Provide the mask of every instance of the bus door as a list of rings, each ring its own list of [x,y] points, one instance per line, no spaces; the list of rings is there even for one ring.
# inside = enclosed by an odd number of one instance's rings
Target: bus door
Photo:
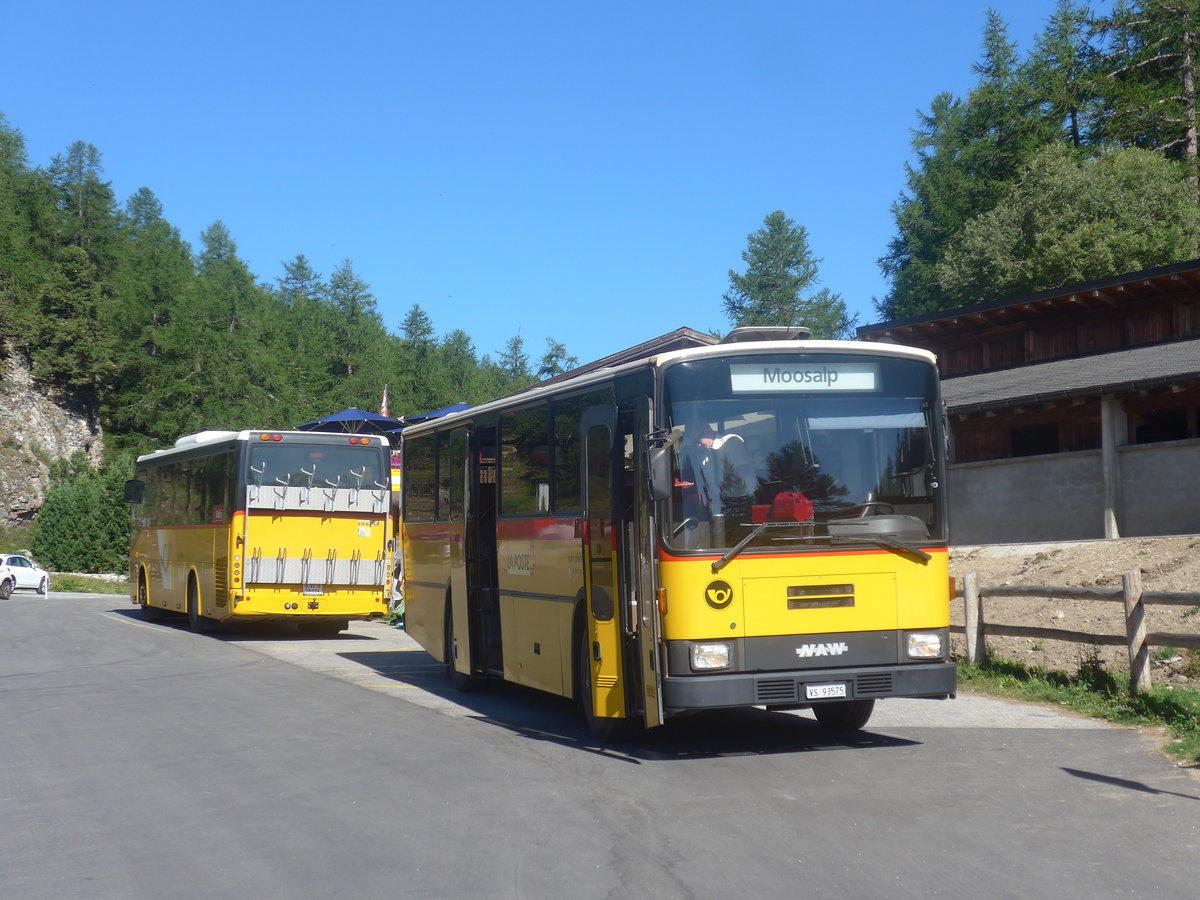
[[[636,670],[640,675],[641,702],[646,728],[663,724],[659,649],[661,630],[655,583],[656,557],[651,502],[646,489],[648,454],[647,439],[652,419],[649,398],[642,398],[630,407],[622,407],[620,421],[624,453],[621,495],[624,540],[620,555],[625,567],[622,604],[627,611],[627,628],[636,658]]]
[[[581,420],[583,517],[584,590],[586,599],[584,617],[585,644],[591,670],[592,706],[596,717],[624,718],[628,713],[624,689],[622,629],[619,612],[619,590],[616,554],[619,530],[614,491],[614,439],[616,416],[613,407],[594,407],[585,411]]]
[[[465,551],[467,576],[466,591],[471,603],[477,646],[482,649],[481,667],[486,674],[503,675],[503,667],[497,575],[496,522],[498,501],[496,487],[496,426],[491,424],[473,427],[470,437],[468,458],[466,462],[466,494],[469,513],[466,519]]]
[[[465,521],[468,456],[467,428],[461,427],[439,435],[438,452],[438,517],[445,525],[449,569],[449,590],[456,644],[459,649],[458,664],[464,673],[471,673],[476,656],[475,648],[480,644],[477,634],[478,608],[472,601],[468,586]]]

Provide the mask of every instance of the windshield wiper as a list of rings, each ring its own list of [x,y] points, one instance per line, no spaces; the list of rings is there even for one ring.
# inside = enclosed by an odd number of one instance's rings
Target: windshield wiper
[[[799,522],[767,522],[759,523],[744,539],[726,552],[722,558],[712,563],[712,573],[716,574],[739,554],[756,538],[765,530],[769,528],[794,528],[798,526],[809,525],[813,523]],[[800,541],[826,541],[830,539],[825,535],[805,535],[794,539]]]
[[[857,534],[853,535],[839,535],[831,537],[831,543],[838,544],[870,543],[900,553],[907,553],[927,562],[932,559],[931,555],[916,547],[893,538],[875,534]]]

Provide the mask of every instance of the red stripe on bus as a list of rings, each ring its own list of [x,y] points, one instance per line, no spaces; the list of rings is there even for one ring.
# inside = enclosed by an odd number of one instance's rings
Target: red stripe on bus
[[[567,517],[515,519],[501,519],[497,521],[496,532],[497,540],[577,540],[576,526],[577,516],[565,516]]]

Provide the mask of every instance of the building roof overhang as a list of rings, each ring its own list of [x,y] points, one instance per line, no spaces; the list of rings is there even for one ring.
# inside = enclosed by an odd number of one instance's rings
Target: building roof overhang
[[[921,346],[930,341],[978,331],[985,328],[1043,319],[1050,315],[1101,308],[1177,291],[1194,291],[1200,287],[1200,258],[1185,262],[1142,270],[1015,297],[1009,297],[976,305],[943,310],[917,317],[862,326],[856,330],[859,340],[891,341],[899,343],[914,342]]]
[[[1031,404],[1100,396],[1168,386],[1200,383],[1200,338],[1073,358],[1055,360],[1007,369],[943,378],[942,383],[943,396],[950,414],[963,414]]]

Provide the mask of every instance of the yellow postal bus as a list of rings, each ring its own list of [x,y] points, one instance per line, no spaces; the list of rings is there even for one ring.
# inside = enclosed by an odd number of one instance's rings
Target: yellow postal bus
[[[194,631],[206,622],[274,618],[295,619],[306,631],[336,633],[350,621],[386,614],[392,553],[388,452],[387,442],[379,437],[324,433],[250,430],[238,432],[209,431],[180,438],[173,448],[138,457],[134,479],[126,484],[126,500],[131,503],[133,530],[130,558],[131,599],[149,620],[166,611],[185,614]]]
[[[771,331],[735,332],[720,345],[673,352],[564,380],[405,429],[402,531],[407,632],[445,665],[452,680],[465,690],[497,678],[575,698],[593,735],[615,738],[689,711],[758,705],[774,708],[810,707],[829,728],[860,728],[880,697],[948,698],[955,694],[955,665],[950,661],[944,422],[934,357],[923,350],[871,343],[760,339]]]

